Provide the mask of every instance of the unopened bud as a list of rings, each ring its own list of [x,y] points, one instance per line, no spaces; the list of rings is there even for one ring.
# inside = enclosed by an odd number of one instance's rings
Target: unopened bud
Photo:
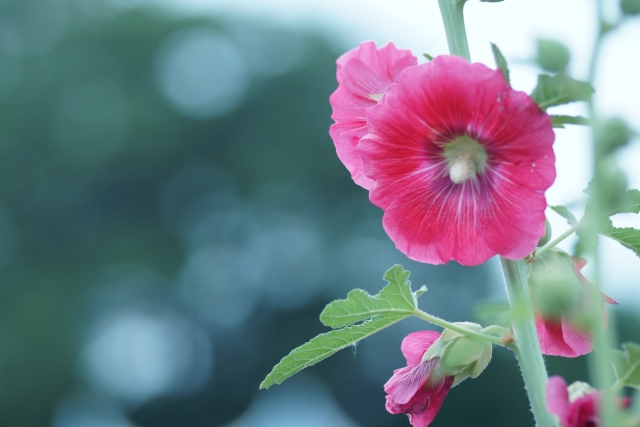
[[[620,6],[624,14],[629,15],[635,15],[640,14],[640,0],[621,0],[620,2]]]
[[[454,386],[468,377],[476,378],[483,371],[491,360],[492,350],[492,346],[489,342],[472,338],[458,332],[447,329],[443,333],[440,339],[444,345],[444,350],[441,357],[441,364],[444,370],[445,376],[455,376]],[[479,332],[483,329],[480,325],[469,322],[461,322],[454,324],[475,332]]]
[[[561,43],[551,40],[541,39],[537,41],[537,53],[536,62],[544,69],[551,72],[560,72],[565,70],[568,64],[570,57],[569,50]]]
[[[626,145],[636,134],[627,124],[624,120],[618,117],[614,117],[600,123],[596,128],[596,141],[599,155],[602,155],[610,153],[617,149]]]
[[[530,286],[535,308],[545,317],[557,318],[575,311],[579,305],[582,294],[582,285],[575,271],[574,263],[566,253],[557,249],[553,249],[538,256],[530,266]]]

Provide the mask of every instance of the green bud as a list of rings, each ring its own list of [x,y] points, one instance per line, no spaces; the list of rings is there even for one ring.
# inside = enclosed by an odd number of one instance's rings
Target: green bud
[[[537,51],[536,62],[544,69],[551,72],[561,72],[565,70],[570,60],[570,54],[568,49],[562,44],[553,40],[539,39],[537,42]]]
[[[627,186],[627,179],[625,174],[617,164],[614,158],[610,156],[606,156],[598,162],[598,178],[595,183],[596,187],[599,191],[600,201],[600,210],[606,212],[617,208],[623,203]]]
[[[620,6],[622,10],[625,15],[635,15],[640,14],[640,0],[621,0],[620,2]]]
[[[461,333],[447,329],[443,333],[439,340],[445,345],[440,359],[442,367],[446,376],[455,376],[454,386],[468,377],[476,378],[483,371],[491,360],[492,350],[492,346],[490,342],[470,338]],[[455,324],[479,333],[482,329],[480,325],[469,322],[460,322]]]
[[[582,296],[582,285],[575,271],[574,263],[565,252],[554,249],[541,254],[530,266],[530,284],[532,297],[535,308],[545,317],[559,317],[578,311]]]
[[[614,117],[600,124],[596,128],[596,140],[598,151],[601,155],[610,153],[619,148],[626,145],[635,136],[635,132],[630,128],[624,120],[618,117]]]
[[[549,222],[545,217],[545,232],[544,236],[540,239],[537,245],[538,247],[542,247],[543,246],[550,241],[551,236],[552,234],[552,230]]]

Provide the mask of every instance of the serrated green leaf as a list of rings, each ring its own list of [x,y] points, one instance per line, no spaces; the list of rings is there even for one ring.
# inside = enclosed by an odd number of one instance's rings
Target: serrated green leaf
[[[632,342],[629,342],[622,344],[622,351],[618,350],[612,350],[609,357],[612,364],[616,376],[619,382],[624,385],[635,388],[640,389],[640,345]]]
[[[560,205],[552,206],[550,204],[549,208],[551,209],[567,220],[569,224],[571,226],[575,225],[578,221],[574,215],[564,206]]]
[[[332,331],[317,336],[301,346],[293,350],[278,363],[260,385],[260,389],[270,387],[275,384],[280,384],[285,380],[302,370],[319,362],[332,355],[338,351],[356,343],[389,326],[407,317],[405,314],[381,316],[354,326]]]
[[[491,44],[492,51],[495,59],[496,65],[501,71],[508,85],[510,86],[510,79],[508,66],[506,60],[497,46],[493,42]]]
[[[395,265],[385,272],[384,279],[389,282],[377,295],[372,296],[363,290],[357,289],[350,291],[346,299],[334,301],[326,306],[320,315],[320,319],[323,324],[332,328],[338,328],[350,325],[370,318],[375,315],[392,316],[400,314],[408,316],[415,312],[417,305],[416,298],[423,293],[422,289],[414,294],[411,289],[411,284],[408,280],[410,273],[399,265]]]
[[[531,94],[532,99],[536,102],[541,109],[545,110],[550,107],[569,103],[577,101],[588,101],[594,90],[588,83],[575,80],[565,75],[561,74],[553,76],[542,74],[538,76],[537,86]]]
[[[587,118],[579,116],[557,115],[550,115],[552,123],[552,127],[557,128],[564,128],[564,125],[569,124],[581,125],[585,125],[589,124],[589,120]]]
[[[615,240],[620,243],[624,246],[632,250],[636,255],[640,257],[640,230],[631,227],[619,228],[611,226],[600,229],[601,234]]]

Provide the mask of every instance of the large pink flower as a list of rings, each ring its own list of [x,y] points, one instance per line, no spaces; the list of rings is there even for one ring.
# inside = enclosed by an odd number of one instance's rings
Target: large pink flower
[[[361,139],[357,147],[365,173],[373,182],[370,187],[370,200],[384,210],[383,226],[398,248],[411,259],[434,264],[445,263],[453,259],[464,265],[477,265],[498,254],[510,259],[520,259],[532,252],[545,232],[545,191],[555,179],[555,159],[552,147],[554,136],[549,116],[540,110],[530,97],[509,87],[500,71],[453,56],[441,56],[428,63],[405,69],[378,104],[367,110],[368,134]]]
[[[536,327],[541,348],[543,354],[548,355],[568,357],[577,357],[589,353],[593,348],[592,335],[585,329],[572,323],[568,317],[555,318],[545,317],[538,313],[535,317]],[[574,270],[584,288],[584,292],[590,292],[595,287],[580,272],[586,264],[586,260],[581,258],[572,258],[574,262],[575,266]],[[604,301],[610,304],[618,304],[615,300],[603,294]],[[606,322],[606,311],[603,304],[604,317]]]
[[[392,42],[383,47],[378,50],[374,42],[364,42],[358,47],[342,55],[337,62],[337,79],[339,84],[338,89],[330,96],[330,102],[333,108],[332,118],[336,123],[330,127],[330,134],[335,144],[338,156],[352,175],[353,180],[359,185],[368,189],[372,181],[363,174],[361,161],[355,150],[359,140],[367,133],[366,110],[376,104],[392,83],[396,81],[400,73],[404,68],[417,65],[417,58],[413,56],[409,50],[398,50]]]
[[[393,414],[407,414],[413,427],[427,427],[435,417],[440,408],[454,381],[454,376],[445,377],[438,356],[423,362],[422,357],[429,347],[440,337],[440,333],[433,331],[419,331],[410,334],[402,341],[401,349],[407,361],[407,367],[395,370],[391,379],[385,384],[384,388],[387,393],[386,400],[386,409]]]
[[[584,383],[574,383],[569,388],[563,378],[559,376],[552,376],[548,381],[546,388],[546,405],[549,412],[557,416],[560,422],[562,427],[600,427],[600,420],[598,414],[598,407],[601,394]],[[620,406],[627,408],[630,402],[628,398],[619,399]]]

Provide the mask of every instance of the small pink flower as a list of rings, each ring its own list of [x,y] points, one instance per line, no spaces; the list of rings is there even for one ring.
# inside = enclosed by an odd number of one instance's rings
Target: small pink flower
[[[577,357],[589,353],[593,349],[592,336],[587,330],[571,323],[568,317],[554,318],[545,318],[540,314],[536,314],[535,318],[537,331],[542,353],[548,355],[567,357]],[[593,290],[593,284],[588,281],[580,272],[587,262],[585,259],[571,257],[575,265],[574,270],[584,287],[586,292]],[[610,304],[618,304],[615,300],[603,294],[604,301]],[[605,319],[607,319],[606,312],[603,303],[603,308]]]
[[[562,427],[600,427],[600,420],[598,414],[598,408],[600,397],[600,393],[583,383],[574,383],[569,388],[563,378],[559,376],[552,376],[548,381],[546,388],[546,405],[549,412],[557,416],[560,422]],[[630,402],[628,398],[619,399],[620,406],[627,408]]]
[[[393,414],[398,414],[402,413],[407,415],[413,427],[427,427],[435,417],[440,408],[454,381],[454,376],[445,377],[443,370],[440,365],[438,356],[423,362],[422,357],[429,347],[440,337],[440,333],[433,331],[418,331],[408,335],[402,342],[401,349],[407,361],[407,367],[396,370],[390,380],[385,384],[384,388],[387,393],[386,400],[386,409]]]
[[[400,251],[412,259],[423,262],[437,264],[455,260],[464,265],[477,265],[498,254],[510,259],[520,259],[532,252],[545,232],[545,191],[555,180],[554,134],[549,116],[541,110],[527,94],[510,89],[500,70],[492,70],[480,63],[471,64],[458,56],[441,56],[428,63],[405,69],[378,104],[367,110],[368,134],[359,141],[357,148],[366,176],[373,181],[370,187],[370,200],[384,210],[383,226]]]
[[[398,50],[392,42],[377,50],[375,42],[364,42],[358,47],[342,55],[337,62],[337,79],[339,84],[338,89],[330,96],[330,102],[333,108],[332,118],[336,123],[330,127],[330,134],[335,144],[338,156],[352,175],[353,180],[359,185],[368,189],[372,181],[363,174],[361,161],[355,150],[359,140],[367,133],[366,110],[377,103],[380,98],[386,93],[391,83],[396,81],[400,73],[404,68],[417,65],[417,58],[408,50]]]

